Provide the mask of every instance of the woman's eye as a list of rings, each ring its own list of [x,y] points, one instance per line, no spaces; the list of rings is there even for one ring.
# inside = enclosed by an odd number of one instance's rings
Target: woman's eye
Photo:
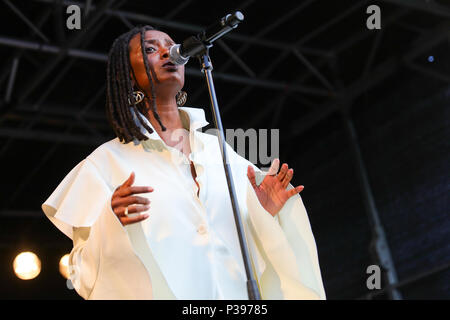
[[[149,47],[145,48],[145,51],[148,53],[152,53],[156,51],[156,49],[152,47]]]

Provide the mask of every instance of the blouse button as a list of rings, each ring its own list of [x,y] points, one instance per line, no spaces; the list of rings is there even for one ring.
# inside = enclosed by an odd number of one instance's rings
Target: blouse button
[[[198,227],[197,232],[202,235],[207,233],[207,229],[205,225],[203,224],[202,224]]]

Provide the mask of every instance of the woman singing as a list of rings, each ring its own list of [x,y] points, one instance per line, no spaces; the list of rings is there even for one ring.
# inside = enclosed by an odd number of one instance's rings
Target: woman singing
[[[170,64],[168,50],[174,43],[170,36],[149,26],[132,29],[115,40],[108,55],[106,111],[110,125],[118,137],[100,146],[71,170],[42,206],[43,211],[58,228],[74,241],[70,257],[70,278],[75,289],[84,299],[248,299],[245,270],[236,229],[221,153],[217,137],[197,130],[208,125],[203,109],[182,107],[187,95],[181,91],[184,85],[184,66]],[[263,299],[325,299],[316,246],[307,214],[299,194],[304,186],[293,187],[290,183],[294,172],[285,163],[279,169],[279,160],[275,159],[267,174],[236,153],[230,146],[226,145],[253,271]]]

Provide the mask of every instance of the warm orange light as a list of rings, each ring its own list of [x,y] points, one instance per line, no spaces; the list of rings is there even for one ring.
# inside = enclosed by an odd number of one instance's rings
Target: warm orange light
[[[67,279],[69,278],[69,254],[66,254],[62,257],[61,258],[59,264],[59,270],[62,276]]]
[[[41,262],[37,256],[37,255],[32,252],[22,252],[14,258],[13,267],[14,271],[17,277],[23,280],[29,280],[33,279],[38,276],[41,270]]]

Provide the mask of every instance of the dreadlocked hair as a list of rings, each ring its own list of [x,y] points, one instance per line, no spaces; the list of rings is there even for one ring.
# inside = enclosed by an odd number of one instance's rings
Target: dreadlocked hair
[[[132,108],[136,115],[139,122],[150,134],[153,133],[153,129],[146,124],[138,112],[147,115],[149,110],[145,102],[148,101],[151,109],[155,118],[164,132],[166,128],[162,123],[156,109],[156,97],[151,74],[154,76],[154,71],[147,61],[144,44],[145,34],[146,30],[155,30],[152,26],[146,25],[136,27],[115,39],[109,52],[107,64],[107,83],[106,110],[107,118],[115,133],[121,142],[127,143],[136,138],[141,141],[149,139],[141,131],[134,121],[133,116],[130,110]],[[135,104],[135,98],[133,92],[137,89],[144,92],[135,79],[135,84],[136,88],[133,88],[133,84],[130,77],[130,73],[135,77],[133,68],[131,67],[129,53],[129,42],[137,33],[140,33],[142,55],[145,68],[151,89],[151,97],[145,96],[143,100],[139,103]]]

